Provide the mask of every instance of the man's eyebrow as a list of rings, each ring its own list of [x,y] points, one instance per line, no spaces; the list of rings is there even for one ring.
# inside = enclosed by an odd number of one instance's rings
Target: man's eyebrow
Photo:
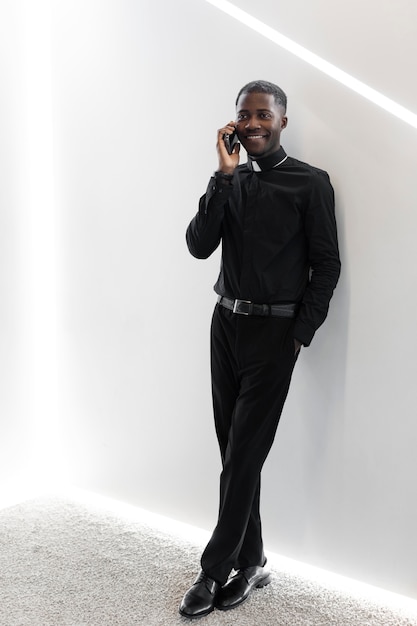
[[[261,109],[256,109],[256,112],[272,112],[272,110],[267,108],[259,108]],[[247,112],[251,112],[247,109],[241,109],[237,111],[239,112],[237,113]]]

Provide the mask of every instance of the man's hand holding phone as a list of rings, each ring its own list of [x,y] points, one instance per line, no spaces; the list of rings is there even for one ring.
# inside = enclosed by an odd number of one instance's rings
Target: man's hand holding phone
[[[219,165],[218,170],[226,174],[232,174],[239,163],[239,157],[240,145],[237,140],[235,125],[235,122],[231,121],[224,127],[218,130],[217,148],[219,160]]]

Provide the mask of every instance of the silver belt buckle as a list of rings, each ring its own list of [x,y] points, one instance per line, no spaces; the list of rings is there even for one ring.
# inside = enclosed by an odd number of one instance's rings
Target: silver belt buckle
[[[245,312],[237,310],[237,308],[241,302],[242,303],[252,304],[252,302],[251,301],[235,299],[233,307],[233,313],[238,314],[249,316],[249,312]]]

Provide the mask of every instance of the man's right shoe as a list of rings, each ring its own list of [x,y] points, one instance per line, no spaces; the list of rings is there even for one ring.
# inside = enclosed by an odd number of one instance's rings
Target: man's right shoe
[[[194,582],[191,588],[185,594],[180,605],[179,611],[182,616],[192,618],[201,617],[210,613],[214,609],[216,596],[221,587],[220,584],[201,571]]]

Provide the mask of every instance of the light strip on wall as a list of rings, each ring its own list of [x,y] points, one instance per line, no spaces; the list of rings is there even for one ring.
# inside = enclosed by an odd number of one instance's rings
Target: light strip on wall
[[[417,115],[334,65],[285,36],[227,0],[206,0],[206,1],[263,36],[296,56],[360,95],[413,127],[417,129]]]

